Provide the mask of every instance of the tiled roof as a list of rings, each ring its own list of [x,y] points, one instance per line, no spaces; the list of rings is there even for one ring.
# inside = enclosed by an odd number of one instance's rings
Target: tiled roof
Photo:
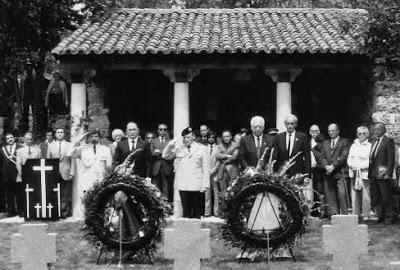
[[[158,53],[169,54],[218,53],[257,53],[264,52],[268,54],[279,53],[360,53],[361,43],[354,38],[352,29],[365,23],[367,11],[359,9],[184,9],[180,10],[164,9],[119,9],[110,11],[107,15],[99,19],[86,22],[70,35],[62,40],[52,51],[54,55],[119,54],[154,54]],[[344,17],[356,18],[352,22],[350,31],[344,32],[341,25]]]

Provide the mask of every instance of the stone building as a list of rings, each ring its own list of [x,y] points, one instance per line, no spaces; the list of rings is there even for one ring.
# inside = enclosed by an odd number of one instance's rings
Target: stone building
[[[159,122],[165,122],[172,128],[174,134],[179,134],[182,129],[190,124],[196,127],[202,123],[207,123],[218,129],[247,127],[249,118],[256,113],[267,118],[267,126],[282,128],[285,115],[292,112],[300,118],[299,129],[306,130],[312,123],[318,123],[325,130],[329,122],[338,122],[346,136],[354,137],[356,125],[369,122],[372,114],[381,102],[367,82],[371,72],[371,63],[362,53],[362,39],[357,34],[366,22],[366,11],[358,9],[199,9],[163,10],[141,9],[119,9],[109,11],[106,15],[86,22],[57,45],[52,52],[61,62],[64,74],[69,78],[71,85],[71,113],[77,123],[83,112],[92,119],[91,125],[99,127],[108,135],[111,128],[123,128],[128,120],[137,121],[142,129],[154,129]],[[389,121],[396,121],[381,108],[384,113],[376,115]],[[75,133],[81,129],[75,125]]]

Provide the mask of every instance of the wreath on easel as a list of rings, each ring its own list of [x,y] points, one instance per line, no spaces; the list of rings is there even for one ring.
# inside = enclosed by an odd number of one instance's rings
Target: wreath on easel
[[[149,183],[143,178],[132,174],[135,156],[137,156],[138,150],[128,156],[124,163],[116,167],[114,171],[110,171],[103,181],[95,184],[91,189],[87,191],[83,199],[85,222],[84,230],[88,239],[97,247],[101,247],[99,261],[101,254],[104,250],[110,251],[115,254],[123,249],[123,261],[138,262],[148,261],[152,264],[152,257],[156,249],[157,243],[161,241],[162,235],[162,231],[166,224],[166,217],[171,213],[171,209],[167,199],[161,196],[160,192],[154,184]]]
[[[249,168],[240,176],[231,183],[222,199],[222,204],[226,207],[222,217],[226,219],[225,223],[221,228],[222,238],[231,245],[239,248],[243,251],[254,251],[275,250],[279,248],[292,245],[297,237],[304,233],[308,223],[309,209],[303,194],[303,189],[300,183],[302,183],[305,175],[299,175],[289,178],[286,173],[289,168],[293,165],[297,155],[288,160],[278,173],[273,172],[272,149],[270,160],[266,167],[266,171],[261,169],[265,154],[268,150],[266,149],[260,160],[256,168]],[[278,226],[259,230],[253,230],[254,224],[257,218],[265,208],[261,209],[262,203],[269,204],[270,216]],[[264,220],[267,224],[269,220]]]

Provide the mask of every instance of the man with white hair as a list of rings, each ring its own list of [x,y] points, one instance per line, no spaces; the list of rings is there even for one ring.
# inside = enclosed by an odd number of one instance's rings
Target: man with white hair
[[[284,123],[286,128],[286,131],[279,134],[275,137],[274,148],[274,160],[276,160],[276,169],[280,168],[285,162],[296,155],[298,155],[294,160],[294,164],[287,172],[288,176],[293,176],[297,174],[310,174],[311,169],[310,152],[310,146],[308,142],[307,136],[303,133],[296,131],[298,120],[296,116],[290,113],[285,119]]]
[[[250,166],[256,167],[266,148],[268,147],[265,157],[267,159],[274,142],[274,137],[263,133],[265,126],[265,121],[263,117],[259,116],[255,116],[251,118],[250,124],[252,133],[242,138],[241,140],[238,157],[241,165],[241,169],[243,170]]]

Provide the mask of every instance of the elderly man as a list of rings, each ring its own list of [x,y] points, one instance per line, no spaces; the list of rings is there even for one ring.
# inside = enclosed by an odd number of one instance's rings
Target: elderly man
[[[287,172],[288,176],[293,176],[297,174],[310,174],[311,170],[310,153],[310,149],[308,141],[307,136],[303,133],[296,131],[298,120],[296,116],[292,114],[286,116],[284,122],[286,129],[286,131],[279,134],[275,137],[274,148],[274,157],[276,169],[278,169],[288,160],[293,157],[297,155],[297,156],[294,160],[294,164]]]
[[[386,131],[385,125],[382,123],[376,123],[373,128],[373,132],[376,138],[372,143],[372,148],[370,156],[369,178],[371,179],[371,188],[372,206],[376,207],[378,218],[377,223],[385,222],[385,224],[397,222],[398,218],[394,213],[393,208],[393,199],[391,183],[395,160],[395,149],[394,140],[385,135]]]
[[[206,147],[198,143],[194,142],[195,138],[191,126],[183,130],[181,134],[182,138],[172,140],[168,143],[163,152],[162,157],[166,159],[171,159],[175,158],[175,185],[179,192],[180,199],[182,203],[183,213],[183,217],[192,218],[200,218],[202,209],[205,205],[201,205],[201,193],[206,191],[210,185],[210,178],[209,155]]]
[[[18,172],[16,180],[18,186],[17,189],[17,205],[18,211],[20,216],[23,216],[23,199],[24,201],[23,193],[24,195],[22,182],[23,181],[22,176],[22,168],[25,164],[28,159],[36,159],[41,157],[41,152],[39,147],[33,145],[33,135],[31,132],[27,132],[24,137],[24,141],[25,145],[22,147],[16,150],[16,165]]]
[[[328,132],[330,139],[322,143],[322,165],[325,169],[326,173],[324,181],[324,188],[326,200],[328,207],[328,216],[339,214],[348,214],[348,209],[350,201],[347,178],[346,179],[347,171],[347,160],[349,152],[350,144],[348,140],[339,136],[340,132],[340,127],[335,123],[328,125]]]
[[[252,133],[243,137],[241,140],[239,149],[238,158],[241,164],[241,169],[243,170],[250,166],[252,167],[256,167],[266,148],[268,147],[269,149],[266,154],[265,158],[267,159],[269,155],[271,149],[274,143],[274,137],[270,135],[263,134],[265,126],[265,121],[263,117],[259,116],[255,116],[251,119],[250,124]]]
[[[124,162],[128,155],[135,151],[138,151],[135,160],[135,164],[133,168],[133,173],[139,176],[144,177],[148,177],[150,174],[150,162],[149,143],[141,139],[139,135],[140,131],[138,125],[134,122],[128,122],[126,129],[127,139],[119,142],[115,150],[114,157],[114,167]]]

